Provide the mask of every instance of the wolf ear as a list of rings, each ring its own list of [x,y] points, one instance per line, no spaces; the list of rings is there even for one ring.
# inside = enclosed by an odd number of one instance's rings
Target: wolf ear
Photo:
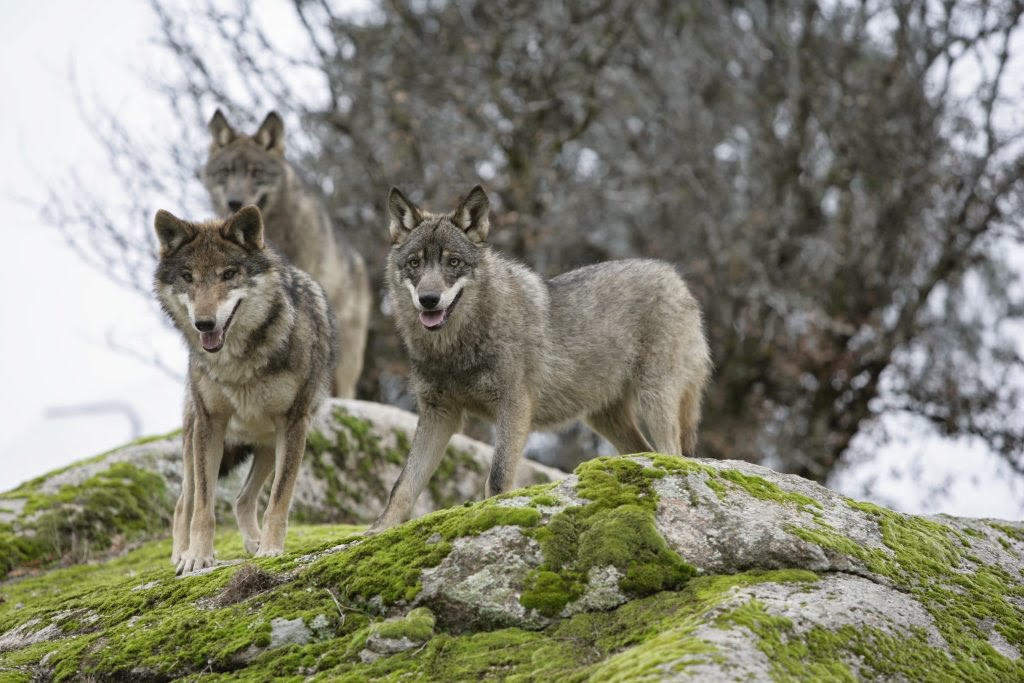
[[[387,204],[389,213],[389,232],[393,244],[400,244],[421,221],[422,217],[420,210],[413,204],[396,188],[392,187],[389,193]]]
[[[211,151],[225,146],[235,139],[237,134],[219,109],[217,109],[213,115],[208,125],[208,128],[211,134]]]
[[[195,229],[189,224],[179,219],[166,210],[157,210],[154,221],[154,226],[160,245],[160,252],[161,256],[171,253],[183,244],[191,240],[195,234]]]
[[[453,222],[464,231],[471,240],[478,243],[486,241],[489,229],[489,200],[481,185],[476,185],[453,213]]]
[[[264,227],[262,218],[259,208],[253,204],[244,207],[226,220],[220,231],[221,236],[251,250],[262,250],[265,245],[263,237]]]
[[[283,121],[276,111],[271,111],[267,115],[254,137],[255,141],[269,151],[273,151],[283,155],[284,151],[284,125]]]

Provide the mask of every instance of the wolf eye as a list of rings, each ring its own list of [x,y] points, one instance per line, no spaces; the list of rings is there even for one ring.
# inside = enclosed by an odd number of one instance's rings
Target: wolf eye
[[[407,260],[407,265],[411,268],[418,268],[420,264],[420,260],[414,257]]]
[[[237,269],[229,268],[223,272],[222,276],[223,280],[227,281],[233,279],[237,273]]]
[[[259,167],[252,167],[250,170],[250,174],[252,178],[257,179],[261,177],[263,173],[263,169]]]
[[[455,257],[451,257],[448,262],[451,267],[458,267],[462,262],[459,258]]]
[[[182,279],[187,283],[192,283],[193,281],[193,277],[191,273],[189,272],[183,272],[182,275]]]

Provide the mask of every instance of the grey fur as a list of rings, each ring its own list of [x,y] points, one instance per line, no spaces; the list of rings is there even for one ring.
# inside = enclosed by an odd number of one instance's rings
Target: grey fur
[[[437,466],[450,436],[457,431],[467,410],[495,422],[495,452],[486,495],[508,491],[530,429],[556,427],[581,417],[621,452],[655,451],[694,454],[703,392],[712,367],[698,304],[671,264],[652,260],[620,260],[583,267],[544,282],[536,273],[492,251],[485,242],[489,228],[487,196],[478,185],[452,214],[438,215],[421,211],[394,188],[388,200],[391,243],[386,276],[394,306],[396,326],[410,356],[412,383],[418,399],[420,419],[406,466],[392,490],[390,501],[371,531],[379,531],[406,520],[416,499]]]
[[[323,203],[315,192],[304,186],[295,170],[284,157],[284,124],[277,112],[270,112],[256,132],[250,136],[237,132],[218,109],[209,123],[211,138],[208,158],[201,175],[215,211],[222,217],[228,216],[244,204],[255,204],[262,210],[267,238],[292,264],[311,275],[325,290],[338,322],[338,359],[334,380],[334,394],[341,397],[355,397],[357,379],[362,371],[372,297],[364,260],[350,245],[343,243],[333,228]]]
[[[174,513],[172,561],[180,575],[213,564],[214,492],[217,476],[252,452],[250,472],[233,505],[246,550],[263,557],[283,552],[289,507],[311,417],[329,390],[335,362],[336,325],[322,288],[301,270],[290,265],[263,240],[263,224],[258,207],[248,206],[229,218],[201,223],[183,222],[164,210],[156,214],[155,226],[161,247],[154,288],[162,307],[184,337],[189,349],[189,369],[183,417],[183,487]],[[257,520],[257,498],[270,473],[275,473],[262,530]]]

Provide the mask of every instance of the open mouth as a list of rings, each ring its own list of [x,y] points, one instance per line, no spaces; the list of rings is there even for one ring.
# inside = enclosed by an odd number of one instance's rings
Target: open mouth
[[[433,331],[439,330],[446,324],[451,312],[458,302],[462,294],[461,288],[450,305],[444,309],[419,312],[419,319],[422,325],[427,329]]]
[[[207,332],[200,332],[200,341],[204,350],[211,353],[216,353],[223,347],[226,337],[226,333],[241,302],[241,298],[236,304],[223,327],[218,330]]]

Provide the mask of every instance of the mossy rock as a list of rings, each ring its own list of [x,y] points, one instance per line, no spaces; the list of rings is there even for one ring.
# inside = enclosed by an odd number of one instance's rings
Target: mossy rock
[[[812,483],[743,463],[700,461],[651,454],[590,461],[565,480],[435,512],[370,538],[347,526],[292,525],[285,557],[246,560],[237,534],[230,526],[217,532],[217,557],[238,563],[175,579],[166,540],[154,541],[107,563],[59,569],[0,585],[0,676],[16,680],[495,680],[622,681],[647,680],[945,680],[1002,681],[1024,679],[1024,536],[1018,523],[908,516],[845,498]],[[290,625],[298,637],[275,637],[274,625]]]
[[[0,496],[0,578],[55,565],[98,559],[118,554],[134,544],[166,535],[181,482],[181,450],[180,431],[148,437],[38,477]],[[397,408],[361,401],[331,400],[319,412],[311,430],[292,505],[291,521],[309,523],[369,523],[380,513],[405,460],[417,417]],[[481,497],[492,453],[489,446],[457,434],[430,485],[417,502],[416,515]],[[231,503],[247,470],[243,465],[217,484],[218,518],[225,523],[232,522]],[[565,476],[561,473],[527,462],[521,469],[520,480],[523,485]]]

